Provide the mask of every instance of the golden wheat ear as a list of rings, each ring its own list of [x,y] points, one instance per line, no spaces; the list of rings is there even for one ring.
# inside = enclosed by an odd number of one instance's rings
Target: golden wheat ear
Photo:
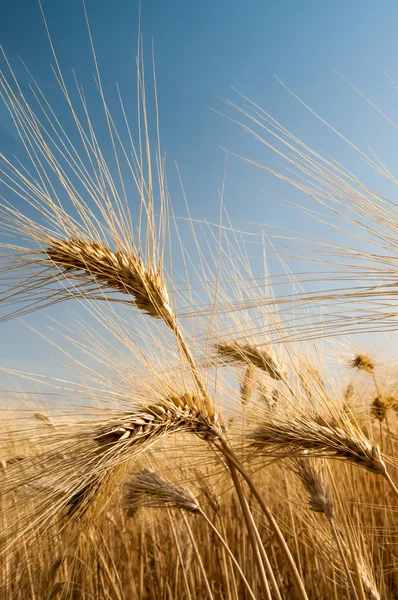
[[[226,364],[237,365],[246,365],[256,367],[268,374],[272,379],[285,381],[288,381],[288,375],[286,370],[279,360],[275,353],[269,348],[265,348],[258,346],[247,344],[243,344],[234,340],[232,341],[221,341],[216,344],[216,351],[218,355]]]
[[[240,566],[226,541],[212,522],[202,510],[192,491],[188,487],[175,484],[161,477],[157,473],[143,469],[134,474],[133,478],[125,484],[125,490],[123,502],[123,507],[127,512],[127,516],[134,517],[139,507],[159,508],[170,507],[186,512],[200,515],[205,521],[220,542],[239,573],[251,599],[257,600]],[[207,578],[191,529],[184,515],[183,519],[185,524],[201,569],[207,583]],[[209,597],[214,598],[208,586]]]
[[[109,248],[96,242],[72,238],[64,240],[53,240],[46,250],[49,263],[53,264],[77,289],[81,286],[83,292],[87,290],[101,290],[105,295],[115,293],[126,294],[132,297],[131,303],[144,312],[155,318],[169,320],[172,314],[169,302],[168,292],[159,272],[151,268],[145,268],[142,261],[134,249],[129,253],[125,251],[113,251]]]
[[[325,480],[323,473],[316,461],[310,458],[297,458],[292,460],[292,464],[293,468],[303,485],[308,494],[308,502],[310,510],[315,512],[322,513],[329,519],[333,517],[334,513],[334,507],[329,486]]]
[[[135,305],[155,318],[169,316],[169,301],[162,275],[168,224],[168,198],[165,162],[162,156],[158,123],[154,126],[157,148],[155,154],[151,148],[152,136],[147,118],[147,98],[142,79],[143,64],[141,58],[137,63],[137,108],[139,124],[136,141],[131,134],[131,130],[122,101],[120,131],[116,130],[114,121],[107,106],[98,68],[98,101],[106,116],[106,126],[112,143],[102,150],[84,98],[79,89],[81,106],[74,106],[57,63],[56,71],[61,94],[72,122],[55,113],[41,89],[32,77],[32,94],[23,94],[7,57],[3,54],[8,75],[4,70],[0,77],[0,93],[21,140],[21,146],[28,150],[23,162],[0,155],[0,182],[8,194],[0,203],[0,229],[5,234],[0,243],[0,303],[10,308],[3,320],[24,314],[75,296],[106,299],[122,294],[122,300]],[[109,165],[117,165],[115,180]]]
[[[386,476],[387,472],[385,464],[382,458],[379,446],[371,442],[361,430],[345,419],[341,423],[329,422],[324,419],[313,418],[309,415],[301,415],[286,421],[273,418],[263,421],[263,423],[248,435],[251,446],[257,448],[268,455],[286,456],[290,454],[298,454],[303,451],[309,453],[313,456],[326,457],[347,461],[364,468],[375,474]]]
[[[133,478],[125,484],[125,492],[124,496],[123,507],[128,510],[144,507],[162,508],[166,505],[194,513],[198,513],[200,508],[198,502],[190,489],[184,486],[175,484],[146,469],[144,469],[135,473]]]
[[[6,306],[19,305],[17,309],[2,317],[3,320],[22,315],[59,302],[75,297],[83,299],[96,299],[121,302],[135,306],[140,310],[154,318],[169,322],[172,316],[168,291],[158,268],[152,266],[146,267],[135,249],[125,250],[113,250],[105,244],[85,238],[68,237],[64,239],[47,238],[42,241],[43,250],[26,250],[26,255],[21,255],[21,250],[16,249],[8,271],[20,272],[20,281],[15,284],[13,277],[7,286],[7,272],[2,274],[6,281],[2,284],[6,289],[0,293],[0,302]]]

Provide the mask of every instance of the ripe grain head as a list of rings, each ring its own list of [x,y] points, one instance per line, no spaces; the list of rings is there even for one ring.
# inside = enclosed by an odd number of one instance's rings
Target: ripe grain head
[[[185,486],[175,484],[161,477],[157,473],[144,469],[135,473],[133,478],[125,483],[125,491],[123,503],[123,507],[127,510],[143,507],[163,508],[167,506],[184,510],[185,511],[195,513],[199,512],[200,507],[191,490]]]

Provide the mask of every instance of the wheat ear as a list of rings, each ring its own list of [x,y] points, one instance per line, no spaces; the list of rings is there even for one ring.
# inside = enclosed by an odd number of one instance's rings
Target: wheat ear
[[[281,380],[286,382],[288,379],[288,373],[275,354],[270,348],[263,348],[255,345],[245,344],[234,340],[232,341],[221,341],[216,344],[216,349],[217,353],[227,364],[238,365],[250,365],[258,368],[266,373],[272,378],[276,380]]]
[[[381,455],[379,446],[370,442],[363,432],[346,419],[338,424],[307,415],[300,415],[285,421],[275,419],[264,421],[261,425],[248,435],[251,445],[267,453],[279,456],[285,456],[307,451],[314,456],[322,456],[347,461],[364,468],[375,474],[386,476],[386,467]]]
[[[167,290],[159,271],[152,268],[145,268],[140,258],[133,247],[130,252],[120,250],[114,251],[100,243],[71,237],[65,240],[52,240],[46,249],[48,260],[54,265],[70,280],[80,282],[87,287],[94,285],[98,286],[104,292],[109,291],[132,295],[134,305],[141,310],[155,318],[164,318],[170,316],[171,312]]]
[[[256,368],[252,365],[248,365],[243,374],[240,386],[240,393],[241,403],[243,407],[249,402],[252,395],[255,383],[256,377]]]
[[[398,498],[398,489],[391,478],[381,454],[380,447],[376,444],[371,442],[359,428],[345,418],[338,422],[330,422],[318,416],[301,415],[289,421],[272,420],[264,421],[262,425],[250,433],[248,437],[252,446],[270,454],[281,457],[308,451],[313,456],[324,457],[346,461],[363,468],[376,475],[382,475],[386,480],[394,493]]]

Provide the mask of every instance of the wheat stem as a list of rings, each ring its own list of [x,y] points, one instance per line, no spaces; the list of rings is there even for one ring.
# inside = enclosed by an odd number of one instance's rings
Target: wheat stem
[[[233,589],[233,593],[235,600],[239,600],[237,584],[235,574],[234,572],[231,558],[229,556],[229,563],[231,575],[231,582]],[[222,535],[225,541],[227,537],[226,531],[222,517],[220,515],[220,524]]]
[[[339,536],[337,532],[333,518],[328,518],[329,523],[332,535],[335,541],[347,578],[352,590],[355,600],[359,600],[358,594],[350,571],[347,562],[343,549]]]
[[[257,600],[240,566],[225,540],[211,521],[203,511],[201,508],[199,512],[204,519],[211,528],[220,541],[230,557],[238,571],[247,589],[250,596],[253,600]]]
[[[187,518],[183,510],[181,510],[182,517],[192,544],[199,567],[203,577],[208,596],[210,600],[214,600],[214,598],[202,560],[192,530],[190,526]]]
[[[229,460],[227,455],[226,457],[229,468],[242,510],[247,529],[249,536],[250,543],[252,547],[253,554],[260,580],[260,584],[264,597],[270,600],[272,599],[261,556],[259,549],[257,537],[255,533],[255,529],[250,510],[243,492],[237,471],[234,465]]]
[[[293,558],[281,531],[270,510],[265,503],[260,493],[247,472],[237,459],[232,451],[224,443],[220,449],[224,454],[230,466],[240,472],[243,477],[246,481],[263,512],[267,518],[274,533],[287,562],[290,573],[292,577],[297,596],[302,600],[309,600],[303,583]]]
[[[173,536],[176,545],[178,556],[180,563],[183,575],[184,584],[186,589],[188,600],[191,600],[191,594],[185,568],[184,562],[182,556],[181,549],[178,540],[173,522],[171,516],[169,507],[166,507]]]
[[[253,529],[256,537],[260,554],[264,565],[273,588],[274,588],[275,594],[278,600],[282,600],[278,586],[272,567],[265,549],[260,536],[258,529],[253,518],[253,515],[250,510],[249,513],[250,519],[253,525]]]
[[[165,322],[173,332],[188,363],[197,386],[202,395],[205,402],[206,410],[209,416],[214,416],[214,406],[202,381],[197,366],[185,340],[174,313],[165,317]]]

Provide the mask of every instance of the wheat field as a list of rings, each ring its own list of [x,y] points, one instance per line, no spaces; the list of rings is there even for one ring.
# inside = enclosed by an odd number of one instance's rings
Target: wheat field
[[[3,599],[252,600],[391,600],[398,597],[398,541],[396,525],[398,506],[398,368],[395,357],[388,359],[359,343],[359,333],[390,333],[395,330],[396,204],[366,186],[339,164],[317,153],[248,99],[225,103],[241,127],[287,162],[291,171],[271,173],[330,210],[339,227],[349,229],[353,245],[325,244],[310,238],[274,240],[247,234],[226,219],[218,224],[175,218],[168,190],[165,159],[161,151],[157,106],[150,112],[147,103],[149,85],[144,79],[144,59],[140,44],[137,61],[138,130],[135,138],[121,98],[118,119],[109,109],[94,52],[98,99],[107,133],[107,144],[102,143],[81,87],[69,91],[57,61],[55,71],[68,117],[55,113],[41,88],[32,78],[29,98],[22,90],[6,55],[0,84],[2,100],[11,117],[25,153],[23,159],[1,155],[0,317],[3,322],[59,305],[76,311],[73,327],[68,319],[39,334],[62,357],[68,376],[2,369],[14,384],[2,392],[0,435],[0,590]],[[298,251],[311,267],[305,274],[289,271],[284,260]],[[253,268],[244,235],[264,258],[262,275]],[[280,260],[280,275],[271,277],[266,263],[270,254]],[[374,161],[379,174],[394,182],[392,174]],[[323,284],[308,291],[307,282]],[[368,253],[357,240],[369,242]]]

